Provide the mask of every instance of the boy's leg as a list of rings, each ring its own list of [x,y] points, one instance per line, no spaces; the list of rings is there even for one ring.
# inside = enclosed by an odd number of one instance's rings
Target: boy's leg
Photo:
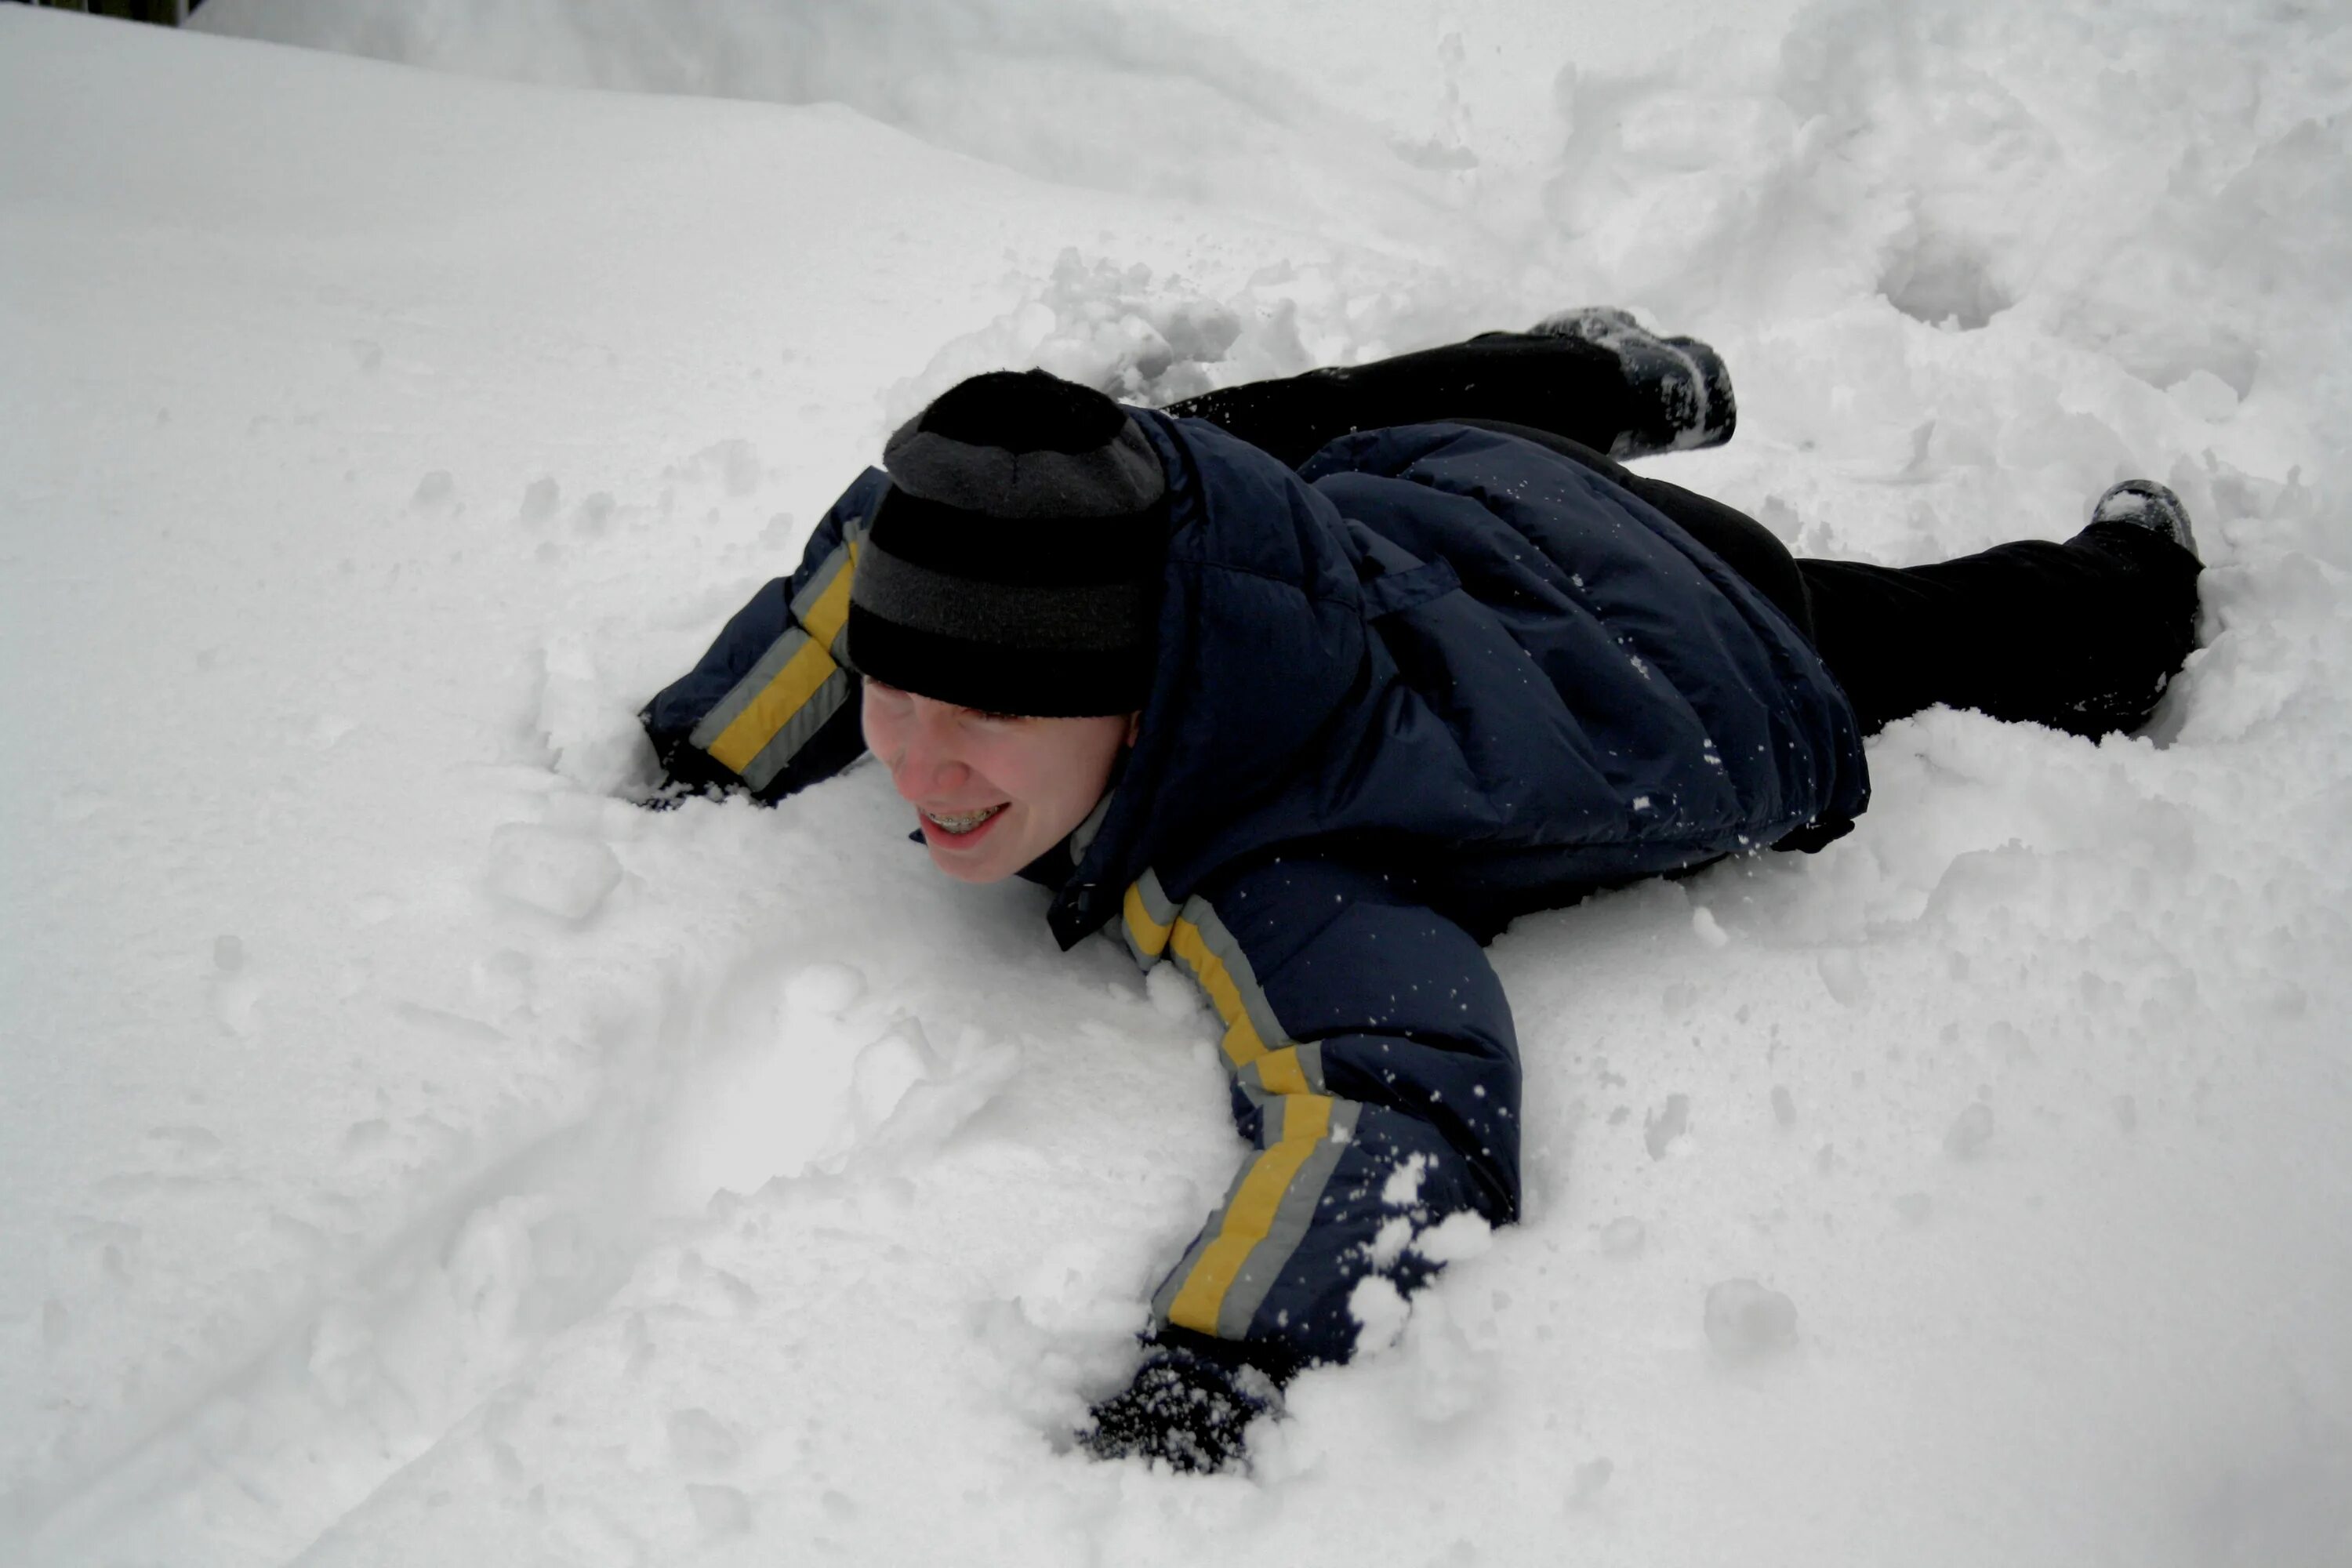
[[[2192,550],[2148,526],[2127,521],[2098,521],[2064,543],[2021,541],[1952,561],[1906,569],[1816,560],[1797,563],[1809,592],[1816,647],[1851,698],[1867,732],[1934,704],[1973,709],[2002,720],[2033,721],[2090,738],[2136,728],[2146,721],[2168,682],[2194,646],[2200,563]]]
[[[1607,335],[1578,335],[1574,330],[1487,333],[1463,342],[1360,364],[1223,389],[1169,405],[1168,414],[1208,420],[1297,468],[1327,442],[1357,430],[1443,420],[1495,420],[1551,432],[1597,450],[1622,456],[1719,443],[1729,438],[1736,416],[1727,377],[1711,349],[1687,339],[1660,340],[1608,313],[1593,312]]]

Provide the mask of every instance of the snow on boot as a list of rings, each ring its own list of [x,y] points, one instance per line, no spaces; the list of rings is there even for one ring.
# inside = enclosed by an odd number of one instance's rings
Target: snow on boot
[[[1611,446],[1611,456],[1621,459],[1670,450],[1713,447],[1729,441],[1736,426],[1737,406],[1728,374],[1719,355],[1706,343],[1691,337],[1660,338],[1641,326],[1630,311],[1616,307],[1587,306],[1557,312],[1534,324],[1529,335],[1571,338],[1608,350],[1618,359],[1628,387],[1657,404],[1658,418],[1619,434]]]
[[[1570,337],[1592,342],[1603,341],[1605,334],[1646,335],[1631,311],[1617,307],[1587,306],[1569,309],[1546,317],[1528,330],[1532,335]]]
[[[2124,522],[2157,532],[2195,555],[2199,555],[2188,513],[2177,494],[2166,486],[2148,479],[2132,479],[2115,484],[2101,495],[2094,508],[2091,522]]]

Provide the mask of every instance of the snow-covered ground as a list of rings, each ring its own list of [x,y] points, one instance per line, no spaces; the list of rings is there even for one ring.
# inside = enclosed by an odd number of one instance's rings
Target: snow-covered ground
[[[2352,27],[2327,5],[1839,4],[1575,11],[1549,0],[1193,3],[211,4],[208,24],[464,70],[469,77],[0,5],[0,1561],[52,1563],[1528,1562],[2343,1565],[2352,1547]],[[625,805],[647,768],[630,715],[798,545],[896,417],[971,368],[1036,362],[1145,398],[1415,346],[1598,300],[1717,342],[1743,402],[1733,447],[1654,467],[1754,511],[1802,551],[1903,563],[2073,530],[2105,483],[2147,472],[2183,491],[2206,549],[2206,641],[2147,736],[2098,745],[1938,710],[1875,742],[1876,804],[1851,838],[1525,921],[1495,945],[1528,1060],[1528,1222],[1471,1237],[1396,1338],[1300,1382],[1247,1477],[1182,1478],[1073,1457],[1066,1433],[1124,1373],[1150,1284],[1221,1191],[1235,1156],[1207,1015],[1103,942],[1056,953],[1032,889],[949,885],[908,845],[886,779],[866,768],[775,811]],[[1793,1304],[1794,1341],[1740,1348],[1723,1311],[1746,1279]]]

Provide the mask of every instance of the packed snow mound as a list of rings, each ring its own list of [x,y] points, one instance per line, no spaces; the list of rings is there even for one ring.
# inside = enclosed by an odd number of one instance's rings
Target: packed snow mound
[[[2352,1557],[2352,1070],[2342,1027],[2352,989],[2352,27],[2295,9],[1843,4],[1608,19],[1551,5],[1222,5],[210,4],[199,21],[467,75],[0,6],[0,1558],[11,1563],[866,1562],[1725,1561],[2332,1565]],[[1243,1477],[1189,1479],[1076,1457],[1070,1431],[1125,1376],[1157,1276],[1223,1191],[1236,1156],[1210,1014],[1105,942],[1057,952],[1032,889],[943,886],[872,768],[768,811],[709,801],[648,815],[635,710],[803,542],[895,420],[971,370],[1037,363],[1139,402],[1420,346],[1589,301],[1710,338],[1739,386],[1738,440],[1654,468],[1747,508],[1803,552],[1906,563],[2074,529],[2109,481],[2147,474],[2182,493],[2207,558],[2203,641],[2146,735],[2096,743],[1935,710],[1875,741],[1872,812],[1827,853],[1734,864],[1522,921],[1493,946],[1528,1062],[1524,1223],[1396,1233],[1446,1273],[1415,1300],[1364,1293],[1360,1360],[1301,1378]]]
[[[1446,156],[1469,157],[1433,123],[1414,141],[1312,89],[1241,44],[1246,24],[1226,8],[1078,0],[920,0],[880,5],[845,0],[682,0],[652,7],[625,0],[212,0],[193,25],[213,31],[511,80],[803,104],[835,101],[938,144],[1057,182],[1222,205],[1244,205],[1307,227],[1365,233],[1364,214],[1349,210],[1370,194],[1392,216],[1429,207],[1451,176]]]
[[[1455,6],[1414,2],[1352,13],[1341,26],[1327,7],[1208,0],[910,0],[882,6],[845,0],[211,0],[191,24],[205,30],[515,81],[802,103],[836,101],[930,141],[1055,181],[1262,209],[1308,230],[1364,223],[1367,202],[1415,204],[1550,158],[1556,148],[1555,100],[1579,71],[1649,63],[1665,46],[1707,36],[1720,25],[1706,0],[1658,0],[1635,25],[1576,7],[1516,4],[1467,17]],[[1763,0],[1742,21],[1765,35],[1797,8],[1798,0]]]

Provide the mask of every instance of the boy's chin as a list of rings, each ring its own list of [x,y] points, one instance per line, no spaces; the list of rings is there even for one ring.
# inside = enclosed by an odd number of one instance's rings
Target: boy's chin
[[[953,879],[975,885],[984,885],[1004,880],[1014,869],[996,866],[994,856],[978,860],[950,855],[930,847],[929,851],[936,868]]]

